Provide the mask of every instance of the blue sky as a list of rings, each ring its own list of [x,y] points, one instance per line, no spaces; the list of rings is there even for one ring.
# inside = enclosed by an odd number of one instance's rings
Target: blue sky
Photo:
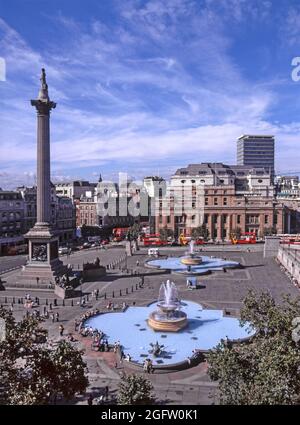
[[[0,0],[0,56],[6,60],[6,81],[0,81],[0,187],[13,187],[21,183],[32,184],[35,172],[36,150],[36,117],[29,101],[38,95],[40,68],[46,67],[50,96],[58,104],[51,117],[51,152],[53,180],[66,180],[76,178],[95,180],[100,173],[107,179],[116,180],[119,172],[127,172],[131,177],[139,179],[145,175],[158,174],[168,178],[178,167],[197,162],[218,161],[234,164],[236,159],[236,138],[245,133],[275,134],[276,138],[276,168],[278,172],[300,171],[300,83],[291,79],[293,57],[300,56],[300,4],[298,0],[155,0],[151,1],[123,0],[50,0]]]

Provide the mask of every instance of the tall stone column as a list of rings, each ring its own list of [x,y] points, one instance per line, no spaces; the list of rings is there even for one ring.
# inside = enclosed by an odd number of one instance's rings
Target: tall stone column
[[[22,282],[35,283],[38,285],[49,284],[54,284],[55,278],[66,272],[66,269],[58,257],[58,237],[54,228],[52,229],[50,217],[51,207],[50,158],[50,111],[56,107],[56,103],[50,100],[48,92],[48,86],[46,82],[46,77],[45,70],[42,68],[41,81],[41,85],[37,99],[31,100],[31,105],[35,107],[37,114],[37,221],[34,226],[25,236],[28,240],[29,250],[29,260],[20,276]]]
[[[40,88],[38,99],[34,100],[31,100],[31,105],[36,108],[37,116],[37,225],[46,226],[50,224],[50,142],[50,110],[56,107],[56,103],[49,100],[48,87],[46,80],[45,70],[42,68],[41,85],[41,90]]]

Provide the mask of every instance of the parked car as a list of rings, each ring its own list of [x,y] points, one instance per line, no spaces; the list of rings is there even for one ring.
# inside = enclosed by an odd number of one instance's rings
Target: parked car
[[[59,247],[58,252],[60,255],[67,254],[68,254],[69,250],[69,248],[67,247]]]
[[[91,247],[91,244],[89,242],[85,242],[84,244],[83,242],[83,249],[86,249]]]

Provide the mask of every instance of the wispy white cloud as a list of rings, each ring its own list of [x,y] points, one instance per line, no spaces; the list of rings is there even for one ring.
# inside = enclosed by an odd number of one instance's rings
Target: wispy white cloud
[[[47,46],[37,52],[7,23],[0,19],[0,31],[3,36],[0,45],[0,52],[8,60],[8,80],[3,86],[3,95],[0,100],[1,114],[1,126],[0,161],[3,172],[13,175],[15,171],[30,172],[35,168],[36,146],[35,114],[28,100],[37,95],[40,67],[46,66],[50,95],[58,104],[52,115],[52,164],[53,176],[93,176],[96,168],[113,174],[119,169],[140,175],[149,174],[159,168],[165,173],[172,172],[176,166],[183,166],[188,162],[222,160],[233,163],[235,159],[235,140],[241,133],[262,132],[275,134],[278,141],[278,166],[282,167],[281,155],[284,151],[285,164],[289,156],[291,166],[296,166],[296,158],[292,153],[293,145],[298,139],[299,123],[277,125],[269,119],[270,109],[279,101],[275,83],[248,81],[231,52],[234,40],[228,33],[228,20],[240,24],[247,19],[267,18],[271,8],[270,1],[250,2],[256,7],[250,8],[248,2],[204,0],[200,2],[185,0],[115,2],[118,18],[113,24],[97,17],[83,24],[80,20],[60,14],[47,18],[60,29],[59,39],[48,40]],[[0,175],[0,186],[8,183]]]

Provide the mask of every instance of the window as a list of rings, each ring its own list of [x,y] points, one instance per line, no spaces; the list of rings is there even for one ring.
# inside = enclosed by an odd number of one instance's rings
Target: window
[[[183,185],[186,181],[187,180],[181,180],[181,182]]]
[[[225,196],[223,199],[223,205],[226,206],[227,206],[227,199]]]
[[[227,215],[225,215],[227,214],[223,215],[223,223],[226,224],[227,220]]]
[[[220,179],[220,183],[223,184],[224,183],[224,179]]]
[[[240,224],[241,222],[241,215],[237,215],[237,224]]]
[[[209,203],[208,198],[205,198],[205,204],[207,207]]]
[[[268,225],[269,220],[268,222],[268,215],[265,215],[265,221],[264,219],[266,225],[267,223]]]
[[[201,183],[205,183],[205,180],[203,179],[200,180]]]
[[[193,178],[191,181],[191,183],[195,183],[196,182]]]
[[[218,198],[214,198],[214,205],[218,205]]]
[[[258,183],[262,183],[264,181],[262,179],[258,179]]]

